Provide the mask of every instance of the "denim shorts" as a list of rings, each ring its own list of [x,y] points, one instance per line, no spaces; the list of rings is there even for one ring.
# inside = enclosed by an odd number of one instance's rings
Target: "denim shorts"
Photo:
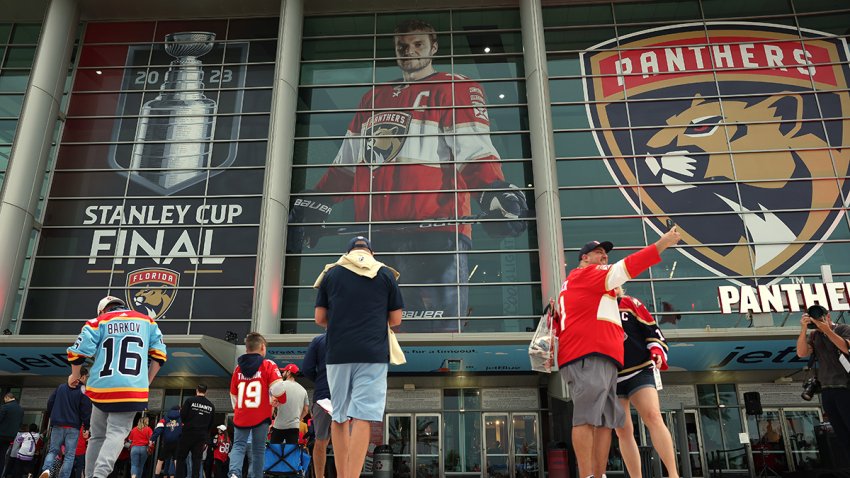
[[[617,395],[621,398],[628,398],[640,389],[650,387],[656,388],[655,376],[652,368],[647,368],[640,371],[635,375],[617,384]]]
[[[346,364],[327,364],[327,377],[331,395],[331,400],[333,409],[332,420],[341,424],[351,418],[368,421],[382,421],[386,400],[388,363],[350,363]]]

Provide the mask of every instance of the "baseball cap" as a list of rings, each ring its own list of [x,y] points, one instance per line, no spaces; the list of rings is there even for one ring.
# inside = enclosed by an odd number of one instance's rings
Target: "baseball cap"
[[[227,427],[223,424],[222,424],[218,426],[217,427],[218,430],[225,431]]]
[[[598,247],[602,247],[606,253],[610,252],[614,247],[612,242],[608,241],[604,241],[602,242],[594,240],[586,243],[580,250],[578,255],[579,261],[584,254],[587,254]]]
[[[289,372],[293,375],[298,374],[299,370],[298,366],[292,363],[290,363],[280,369],[282,373],[283,372]]]
[[[356,236],[349,241],[347,252],[349,252],[356,247],[363,247],[367,248],[371,252],[373,252],[372,248],[371,243],[366,237],[362,236]]]
[[[102,314],[105,309],[110,305],[115,304],[119,304],[123,306],[126,306],[125,302],[117,297],[111,296],[106,296],[99,301],[97,308],[97,315]]]

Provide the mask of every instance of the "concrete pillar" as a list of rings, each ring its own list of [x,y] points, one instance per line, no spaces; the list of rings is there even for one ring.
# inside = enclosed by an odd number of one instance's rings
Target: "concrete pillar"
[[[79,21],[78,0],[51,0],[44,21],[14,141],[3,187],[0,208],[0,265],[0,308],[0,330],[9,327],[32,229],[37,219],[35,215],[54,132],[59,118],[59,110]]]
[[[550,102],[546,53],[543,30],[542,11],[540,0],[525,0],[520,2],[520,8],[526,84],[534,183],[534,190],[542,287],[542,295],[545,302],[550,298],[556,299],[565,278],[565,262],[555,162],[555,152]]]
[[[303,0],[281,0],[281,7],[274,86],[269,133],[269,141],[264,190],[264,199],[261,213],[256,278],[254,292],[254,313],[252,330],[265,334],[278,334],[280,330],[283,276],[285,259],[286,233],[290,192],[296,115],[303,16]]]

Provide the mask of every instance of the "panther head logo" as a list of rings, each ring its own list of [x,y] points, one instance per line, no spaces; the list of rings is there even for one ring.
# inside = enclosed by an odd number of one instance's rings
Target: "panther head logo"
[[[173,270],[161,268],[147,268],[130,272],[127,276],[127,302],[135,310],[155,319],[162,318],[173,303],[176,295],[180,274]]]
[[[392,112],[379,112],[372,116],[363,126],[363,133],[365,144],[364,152],[365,156],[364,161],[372,164],[372,168],[376,168],[385,163],[393,162],[397,157],[405,143],[411,118],[408,113]]]
[[[157,310],[168,309],[173,298],[163,286],[158,288],[148,288],[137,291],[133,301],[134,308],[139,308],[144,307],[148,315],[153,317]]]
[[[659,233],[668,216],[680,226],[687,247],[680,250],[714,273],[738,282],[747,282],[752,275],[783,277],[811,257],[841,220],[841,208],[846,206],[850,186],[844,178],[850,173],[850,150],[840,146],[850,135],[850,124],[820,119],[846,117],[850,109],[850,96],[846,91],[826,92],[848,88],[847,48],[844,41],[818,32],[805,32],[821,38],[801,44],[796,31],[780,25],[720,23],[654,29],[620,38],[621,56],[599,45],[583,54],[584,73],[594,75],[584,82],[589,103],[588,111],[600,152],[606,156],[606,165],[633,207]]]

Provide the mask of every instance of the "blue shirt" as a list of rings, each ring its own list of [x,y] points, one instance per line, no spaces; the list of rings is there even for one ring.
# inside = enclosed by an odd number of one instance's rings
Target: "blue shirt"
[[[81,386],[71,388],[66,382],[57,387],[49,397],[46,412],[50,418],[51,426],[60,426],[71,427],[77,429],[82,425],[89,429],[91,410],[91,401],[84,393]]]
[[[359,275],[341,266],[336,266],[327,271],[319,287],[316,306],[326,308],[328,321],[326,364],[365,363],[389,363],[388,332],[388,315],[390,311],[403,309],[403,302],[397,281],[388,267],[382,267],[374,278]]]
[[[326,355],[327,351],[326,338],[326,334],[321,334],[314,338],[311,342],[308,348],[301,366],[301,371],[305,377],[314,382],[314,386],[313,401],[330,398],[330,392],[326,372]]]

